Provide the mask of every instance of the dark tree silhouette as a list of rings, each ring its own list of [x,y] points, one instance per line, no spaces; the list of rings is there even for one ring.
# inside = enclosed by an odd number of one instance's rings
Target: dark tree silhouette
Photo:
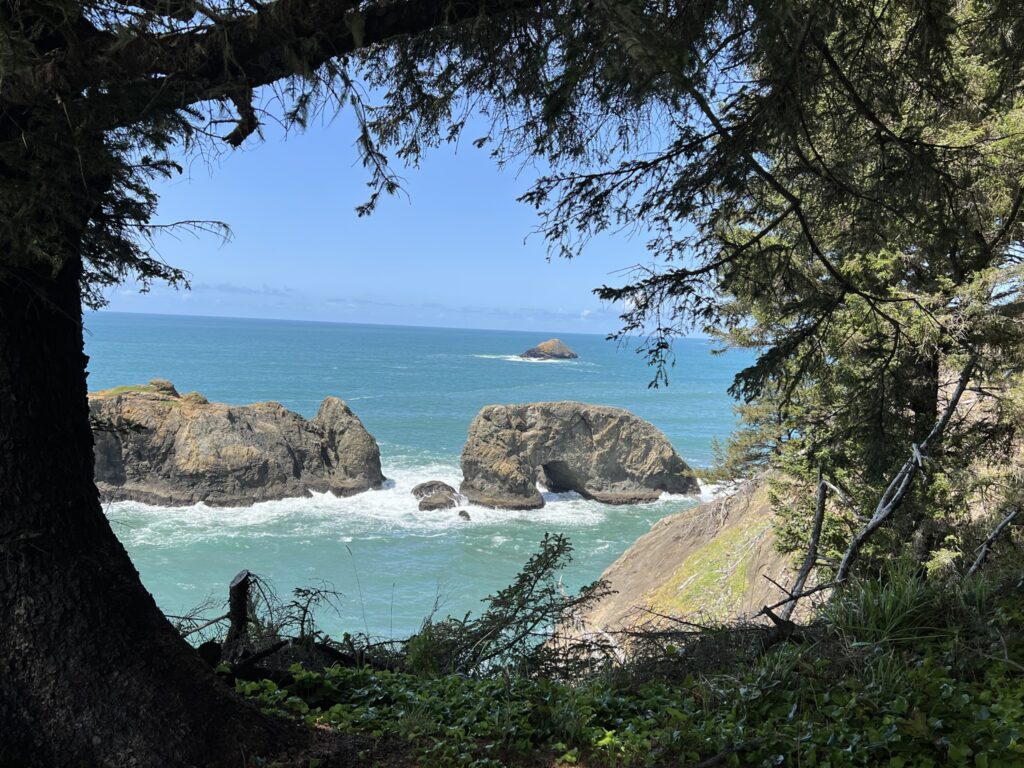
[[[93,480],[81,304],[102,302],[101,289],[127,277],[183,283],[185,275],[148,254],[145,243],[156,201],[148,181],[175,168],[165,152],[174,142],[192,144],[212,135],[224,118],[234,125],[222,138],[236,147],[259,127],[254,90],[276,82],[289,120],[300,123],[308,110],[348,94],[347,58],[363,50],[384,57],[410,35],[433,35],[438,42],[485,27],[489,17],[500,32],[520,2],[444,0],[368,3],[327,0],[198,3],[191,0],[25,0],[0,6],[0,765],[242,765],[251,755],[272,753],[295,743],[295,736],[239,700],[217,680],[159,612],[102,512]],[[393,185],[367,137],[362,142],[378,187]]]

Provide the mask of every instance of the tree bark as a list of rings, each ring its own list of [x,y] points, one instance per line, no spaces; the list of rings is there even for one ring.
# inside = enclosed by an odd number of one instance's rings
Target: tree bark
[[[274,752],[298,737],[235,697],[177,634],[159,611],[104,516],[93,480],[92,436],[89,424],[79,282],[81,262],[71,257],[54,277],[46,266],[0,269],[0,765],[205,766],[248,765],[253,756]]]

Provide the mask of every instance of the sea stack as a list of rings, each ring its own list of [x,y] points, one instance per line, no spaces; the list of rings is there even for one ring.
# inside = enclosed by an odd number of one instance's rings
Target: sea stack
[[[379,446],[346,404],[335,396],[324,399],[315,418],[310,421],[274,402],[240,406],[212,403],[196,392],[179,395],[172,383],[156,379],[148,385],[117,388],[90,394],[90,412],[94,430],[96,483],[104,500],[131,500],[160,505],[187,505],[202,501],[213,506],[241,506],[267,500],[307,496],[313,491],[346,496],[382,486]]]
[[[656,427],[624,409],[567,401],[557,402],[486,406],[471,423],[461,459],[464,478],[460,491],[471,503],[498,508],[535,509],[545,505],[537,483],[554,492],[575,491],[584,497],[611,504],[629,504],[655,501],[663,493],[695,493],[699,488],[693,472]]]
[[[539,344],[523,353],[521,357],[532,359],[548,359],[552,360],[571,359],[575,359],[579,356],[570,348],[559,339],[550,339]]]

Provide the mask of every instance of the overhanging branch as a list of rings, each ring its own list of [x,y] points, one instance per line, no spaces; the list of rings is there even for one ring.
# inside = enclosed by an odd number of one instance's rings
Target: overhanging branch
[[[55,99],[87,108],[92,103],[114,108],[111,128],[128,125],[164,110],[183,108],[202,101],[224,99],[244,88],[256,88],[321,67],[327,62],[367,46],[448,27],[482,16],[499,16],[540,5],[539,0],[408,0],[367,4],[354,0],[277,0],[249,14],[174,35],[157,35],[140,32],[127,39],[99,30],[61,58],[8,74],[0,84],[0,102],[30,106],[52,105]]]

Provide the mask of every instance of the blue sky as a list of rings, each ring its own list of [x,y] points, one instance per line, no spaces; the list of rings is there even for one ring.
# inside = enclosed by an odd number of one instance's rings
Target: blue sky
[[[352,120],[344,114],[335,120],[286,137],[269,127],[263,144],[251,140],[244,150],[187,159],[184,175],[159,185],[159,222],[203,218],[227,222],[235,233],[226,245],[213,235],[163,235],[157,242],[160,257],[191,272],[192,291],[180,293],[159,284],[143,296],[129,284],[109,291],[110,310],[118,311],[593,333],[606,333],[619,329],[616,308],[598,301],[590,290],[603,283],[618,284],[625,278],[616,272],[646,259],[643,239],[617,235],[600,238],[579,260],[548,260],[545,242],[535,231],[539,221],[533,210],[515,199],[529,188],[536,172],[514,168],[500,170],[485,150],[474,149],[470,129],[460,147],[446,146],[430,152],[419,169],[400,169],[405,189],[398,196],[382,197],[375,214],[360,219],[353,209],[366,200],[368,174],[359,163]]]

